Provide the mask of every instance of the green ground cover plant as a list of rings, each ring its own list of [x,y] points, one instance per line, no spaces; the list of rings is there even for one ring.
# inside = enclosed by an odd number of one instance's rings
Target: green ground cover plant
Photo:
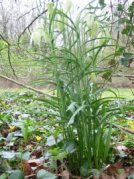
[[[41,170],[36,170],[40,165],[44,167],[49,167],[51,169],[51,173],[49,173],[45,174],[46,178],[52,174],[52,178],[56,178],[52,173],[59,174],[56,171],[57,165],[56,164],[57,160],[65,164],[71,172],[78,174],[79,168],[77,154],[79,157],[79,142],[81,142],[81,145],[85,145],[88,140],[90,140],[90,146],[95,147],[96,148],[91,151],[92,157],[90,162],[93,167],[89,169],[86,156],[88,148],[81,152],[82,158],[83,154],[85,162],[81,169],[83,173],[82,175],[86,178],[85,174],[89,176],[92,173],[97,174],[94,169],[98,168],[98,172],[100,171],[102,167],[106,165],[107,162],[110,163],[115,161],[115,155],[112,149],[118,144],[122,144],[128,147],[133,147],[133,135],[119,128],[124,127],[133,131],[134,130],[133,126],[134,126],[130,111],[124,115],[118,112],[117,115],[118,117],[112,119],[112,123],[111,122],[109,117],[112,113],[111,112],[115,113],[115,107],[122,107],[124,104],[128,106],[132,107],[133,101],[128,102],[120,100],[111,101],[109,105],[111,107],[107,113],[104,112],[104,116],[100,113],[101,109],[99,109],[98,113],[96,118],[101,119],[100,116],[102,116],[104,121],[101,125],[104,124],[101,128],[95,124],[93,122],[95,119],[95,112],[89,117],[93,117],[92,121],[92,132],[95,134],[90,133],[90,139],[89,138],[89,131],[83,131],[89,127],[87,125],[83,127],[83,124],[80,126],[83,130],[80,130],[81,134],[79,141],[77,135],[77,123],[75,126],[71,126],[71,130],[69,130],[70,126],[65,126],[65,122],[61,120],[60,115],[55,111],[55,107],[51,108],[51,103],[46,103],[46,99],[42,100],[42,96],[34,94],[34,93],[23,91],[17,93],[15,92],[5,92],[1,93],[0,98],[0,164],[1,162],[0,170],[3,174],[2,176],[6,178],[12,171],[16,172],[12,175],[21,175],[22,171],[28,176],[27,170],[24,169],[27,163],[32,161],[34,163],[39,162],[39,166],[37,164],[33,170],[36,174]],[[97,105],[102,106],[104,111],[108,108],[107,106],[107,100],[105,104],[101,103]],[[64,133],[68,136],[68,129],[70,133],[71,131],[71,136],[64,138]],[[98,109],[95,102],[93,108]],[[118,127],[116,129],[112,124],[113,123]],[[83,114],[87,116],[87,112]],[[67,162],[72,162],[71,165]],[[103,147],[103,151],[101,148],[98,147]],[[119,155],[124,156],[122,153]],[[86,134],[88,135],[86,139]],[[104,146],[107,144],[109,146]],[[31,159],[34,157],[36,159]],[[106,116],[107,119],[104,118]],[[93,127],[95,128],[93,131]],[[109,154],[107,153],[109,150]],[[98,161],[98,167],[97,166]]]
[[[0,175],[1,178],[4,174],[6,179],[14,170],[20,169],[20,171],[26,174],[29,169],[25,165],[24,161],[28,161],[32,156],[40,161],[40,165],[44,164],[45,157],[47,160],[47,152],[54,154],[53,150],[49,151],[51,147],[56,144],[56,140],[62,140],[61,133],[61,128],[56,124],[57,119],[52,117],[52,113],[54,113],[53,109],[45,105],[43,101],[37,100],[40,96],[30,92],[23,91],[17,93],[7,91],[9,92],[4,92],[0,94]],[[48,165],[54,165],[56,161],[54,159],[53,161],[49,160]],[[58,154],[60,154],[60,150],[57,150]],[[47,173],[49,178],[49,174],[52,175],[51,173]],[[36,164],[36,160],[32,161]],[[45,150],[48,146],[47,151]],[[54,170],[54,167],[51,168]]]

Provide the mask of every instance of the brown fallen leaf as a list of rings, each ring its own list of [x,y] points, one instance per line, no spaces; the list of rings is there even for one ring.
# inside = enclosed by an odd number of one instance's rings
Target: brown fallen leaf
[[[3,129],[1,132],[2,136],[5,138],[8,136],[9,132],[9,130],[7,129]]]
[[[123,167],[123,163],[120,161],[117,162],[113,165],[118,169],[119,169]]]
[[[104,170],[106,174],[107,173],[109,175],[113,175],[118,174],[118,170],[123,168],[123,163],[119,161],[114,164],[110,164],[107,166],[106,166]]]
[[[66,170],[65,169],[62,173],[62,178],[65,179],[70,179],[70,175],[68,171]]]
[[[127,167],[126,166],[125,171],[128,175],[128,176],[132,174],[133,172],[134,174],[134,166],[129,166],[131,167]]]
[[[134,157],[134,149],[129,149],[130,153],[131,156]]]
[[[128,176],[128,174],[124,172],[125,173],[119,174],[117,175],[116,173],[116,178],[119,179],[126,179]]]
[[[100,177],[100,179],[115,179],[115,177],[114,176],[110,176],[104,173],[102,173]]]
[[[33,157],[37,158],[41,157],[42,153],[42,150],[36,150],[32,152],[31,157]]]
[[[30,165],[27,161],[23,161],[22,164],[23,171],[25,176],[33,174],[33,171]]]
[[[117,173],[117,167],[113,165],[108,165],[105,169],[104,171],[108,174],[111,175],[114,173],[114,174]]]

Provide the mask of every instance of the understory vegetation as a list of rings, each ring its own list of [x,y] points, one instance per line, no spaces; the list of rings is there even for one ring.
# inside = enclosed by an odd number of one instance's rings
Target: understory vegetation
[[[117,10],[113,13],[115,22],[113,26],[111,16],[107,11],[105,1],[99,1],[99,5],[95,7],[90,3],[83,8],[78,10],[77,16],[71,13],[70,6],[65,11],[58,2],[56,3],[49,2],[47,5],[47,15],[42,17],[43,23],[39,29],[40,36],[36,36],[34,31],[31,36],[32,45],[28,47],[21,42],[17,47],[12,46],[8,41],[2,38],[2,48],[6,49],[8,53],[1,52],[2,57],[9,60],[2,63],[5,67],[8,62],[7,75],[11,74],[17,77],[18,72],[21,77],[29,70],[34,76],[38,76],[38,79],[33,77],[32,83],[40,84],[42,88],[47,88],[50,84],[50,91],[45,93],[41,91],[34,92],[24,91],[16,93],[12,92],[1,93],[0,98],[0,159],[1,165],[0,167],[1,179],[12,178],[20,179],[27,178],[47,179],[62,178],[100,178],[104,179],[111,176],[124,179],[126,177],[133,178],[134,174],[130,167],[127,173],[125,166],[133,166],[134,159],[133,150],[134,145],[133,141],[134,129],[134,110],[133,89],[131,93],[132,98],[128,99],[118,95],[116,91],[111,88],[111,83],[113,75],[122,75],[124,68],[129,69],[132,62],[133,52],[133,23],[134,1],[126,8],[124,4],[120,3],[116,5]],[[14,58],[15,68],[12,67],[10,52],[11,48],[18,48],[13,54]],[[16,61],[18,56],[22,58],[21,62]],[[106,168],[107,164],[111,165]],[[120,25],[122,29],[118,29]]]
[[[88,127],[88,123],[84,122],[80,129],[80,139],[77,138],[77,125],[71,127],[70,131],[71,135],[66,139],[68,135],[69,126],[59,117],[59,113],[55,109],[55,107],[48,102],[46,106],[46,98],[43,97],[32,92],[25,91],[17,92],[1,92],[0,97],[1,97],[0,104],[0,119],[1,117],[0,126],[1,135],[0,140],[0,160],[1,164],[0,171],[5,173],[0,176],[5,178],[13,171],[12,177],[23,178],[24,174],[21,171],[25,172],[25,176],[33,176],[37,175],[37,178],[41,178],[40,174],[44,176],[44,178],[54,178],[62,176],[65,177],[69,175],[73,177],[74,174],[78,174],[82,176],[99,175],[103,167],[108,163],[113,164],[119,160],[123,163],[133,165],[133,154],[130,149],[134,147],[133,138],[134,133],[133,110],[134,101],[125,101],[119,98],[115,100],[109,101],[110,97],[106,97],[102,99],[108,99],[109,103],[109,110],[106,114],[107,102],[98,104],[103,107],[103,112],[99,113],[102,109],[98,109],[97,102],[93,105],[98,110],[96,116],[94,111],[93,120],[90,113],[90,119],[92,123],[89,131],[85,131]],[[104,115],[100,125],[101,127],[92,122],[102,114]],[[88,150],[91,150],[91,160],[88,162]],[[90,145],[84,148],[85,144],[90,139]],[[124,147],[128,147],[130,151],[122,150],[123,145]],[[92,128],[92,133],[86,137],[86,132],[90,132]],[[120,108],[122,112],[118,112]],[[82,157],[80,161],[78,157]],[[104,118],[105,115],[108,118]],[[57,170],[58,166],[60,170]],[[68,173],[64,173],[66,170]],[[83,165],[80,166],[81,162]]]

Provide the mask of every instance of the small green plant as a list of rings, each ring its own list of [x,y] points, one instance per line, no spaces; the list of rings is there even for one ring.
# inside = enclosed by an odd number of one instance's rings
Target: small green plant
[[[104,81],[108,81],[112,72],[112,68],[106,68],[104,64],[109,56],[115,58],[114,51],[110,55],[108,52],[109,48],[115,48],[115,41],[110,36],[107,29],[103,29],[98,19],[89,12],[90,6],[81,11],[77,18],[71,17],[70,13],[64,11],[57,6],[59,5],[54,6],[53,3],[49,3],[49,9],[51,5],[51,12],[48,13],[48,18],[44,20],[48,27],[45,31],[47,35],[45,40],[49,50],[44,57],[44,62],[49,67],[49,71],[51,75],[50,82],[56,85],[57,96],[50,99],[50,101],[46,100],[55,110],[59,116],[57,122],[62,127],[64,140],[64,147],[68,154],[67,160],[68,160],[69,169],[76,174],[80,174],[84,176],[88,176],[93,168],[100,169],[108,159],[111,146],[111,138],[112,120],[115,118],[116,114],[120,112],[120,109],[111,105],[111,101],[115,98],[106,97],[102,98],[102,94],[105,89],[105,82],[100,78],[103,78],[104,74],[108,74]],[[57,28],[58,30],[57,35],[55,32]],[[57,42],[60,38],[60,44]],[[84,17],[88,17],[87,21]]]
[[[28,140],[29,135],[31,131],[29,131],[29,123],[28,119],[24,121],[22,127],[22,132],[24,139],[25,142],[29,141]]]

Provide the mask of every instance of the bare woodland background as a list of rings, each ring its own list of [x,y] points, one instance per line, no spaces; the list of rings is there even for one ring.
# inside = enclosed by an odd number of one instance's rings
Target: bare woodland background
[[[0,3],[0,29],[1,39],[11,43],[17,43],[18,39],[20,39],[25,33],[32,34],[33,31],[37,29],[38,26],[40,26],[42,20],[41,18],[46,12],[46,5],[45,0],[28,0],[24,1],[20,0],[1,0]],[[112,82],[113,86],[122,87],[132,87],[134,86],[133,81],[134,78],[120,77],[112,77]],[[25,71],[19,75],[17,76],[17,80],[22,81],[20,82],[26,83],[36,79],[36,73],[33,73],[33,71],[30,67],[30,64]],[[8,71],[7,66],[9,66],[9,64],[5,65],[5,62],[3,62],[4,59],[0,52],[0,71],[5,75],[12,78],[16,78],[9,72],[8,74]],[[14,87],[18,87],[18,86],[7,80],[0,78],[0,86],[1,88]],[[133,61],[128,71],[128,68],[124,68],[124,74],[132,75],[133,77],[134,71],[134,63]],[[25,41],[27,41],[27,45],[24,46],[27,48],[31,42],[31,38],[29,36],[25,36]],[[37,67],[41,74],[45,70],[42,67]],[[10,59],[12,62],[12,56],[10,53]],[[18,56],[18,62],[20,61],[19,54]],[[17,53],[24,53],[22,52],[24,51],[20,52],[20,49],[18,50],[19,52]],[[32,86],[34,83],[33,81]],[[39,85],[34,85],[37,86]]]

